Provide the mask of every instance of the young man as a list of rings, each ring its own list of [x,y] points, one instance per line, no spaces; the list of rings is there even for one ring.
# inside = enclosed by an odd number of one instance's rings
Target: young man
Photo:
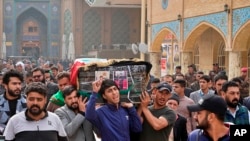
[[[180,99],[179,105],[177,109],[178,114],[179,113],[187,119],[187,130],[189,134],[192,130],[194,130],[196,125],[194,120],[190,112],[188,111],[187,106],[190,105],[194,104],[194,101],[186,96],[185,97],[185,93],[186,81],[184,80],[175,80],[173,85],[173,89],[174,93],[176,93],[179,97],[179,101]]]
[[[192,64],[188,66],[188,71],[185,75],[185,77],[187,81],[187,87],[190,87],[191,84],[196,81],[196,75],[195,77],[196,73],[196,66],[193,64]]]
[[[6,91],[1,95],[0,96],[0,134],[2,134],[5,127],[8,122],[10,117],[11,117],[17,113],[22,111],[26,109],[26,101],[25,97],[21,94],[21,84],[23,81],[23,75],[17,71],[15,70],[11,70],[6,72],[5,73],[3,76],[3,84],[5,88]]]
[[[230,122],[235,124],[236,125],[249,125],[250,123],[250,113],[246,107],[241,105],[239,102],[240,98],[240,93],[239,86],[236,82],[232,81],[227,81],[229,82],[224,83],[222,87],[222,95],[224,98],[227,104],[227,109],[228,109],[225,116],[225,122]]]
[[[99,129],[101,136],[102,141],[129,141],[130,139],[130,130],[133,132],[139,132],[143,129],[142,128],[139,116],[138,116],[135,108],[132,103],[120,103],[120,96],[119,89],[117,85],[114,81],[109,79],[104,79],[106,80],[98,80],[94,82],[93,82],[92,86],[93,88],[93,92],[88,102],[85,116],[87,120],[89,120],[93,125]],[[97,98],[97,92],[101,95],[103,99],[105,104],[99,108],[95,110],[95,106]]]
[[[95,138],[93,132],[93,127],[91,123],[87,120],[85,119],[86,103],[87,97],[83,100],[82,96],[79,96],[79,95],[76,88],[70,85],[64,88],[62,92],[65,103],[66,104],[62,107],[58,108],[55,112],[55,114],[57,114],[61,120],[64,126],[64,128],[70,141],[95,141]]]
[[[146,91],[142,92],[142,95],[140,96],[141,102],[140,106],[138,110],[138,114],[141,116],[142,124],[142,129],[143,129],[140,136],[140,141],[150,141],[154,140],[159,141],[168,141],[168,138],[172,128],[176,119],[176,116],[173,110],[169,109],[166,105],[167,100],[172,96],[171,92],[172,90],[170,85],[166,83],[162,83],[157,86],[154,100],[153,105],[152,105],[148,107],[149,103],[150,103],[151,99],[149,95]]]
[[[177,111],[179,104],[179,96],[175,94],[172,94],[172,95],[168,100],[166,105],[170,108],[175,111],[176,115],[176,120],[173,128],[170,134],[169,140],[174,141],[186,141],[188,136],[186,125],[187,123],[187,119],[179,114]]]
[[[37,139],[37,140],[44,141],[67,141],[67,136],[65,132],[62,124],[59,118],[56,114],[48,112],[45,109],[47,92],[47,88],[44,83],[38,82],[33,82],[26,87],[25,92],[27,96],[27,110],[19,113],[13,116],[9,121],[4,132],[5,140],[8,141],[14,141],[12,140],[21,141],[33,141]]]
[[[222,95],[221,92],[222,86],[226,81],[227,83],[228,79],[227,75],[221,74],[220,73],[218,74],[214,77],[214,82],[215,94],[221,96]]]
[[[190,88],[194,91],[196,91],[200,89],[199,81],[200,77],[201,77],[205,74],[204,73],[203,71],[198,71],[195,76],[196,78],[196,79],[190,86]]]
[[[196,113],[194,117],[197,123],[197,129],[191,132],[188,137],[188,141],[206,141],[210,140],[217,141],[230,141],[229,132],[230,134],[229,129],[224,123],[224,118],[227,108],[226,103],[223,98],[217,95],[204,95],[196,105],[192,105],[188,106],[189,111],[193,112],[197,112]]]
[[[62,91],[66,86],[70,85],[70,74],[67,72],[61,72],[57,75],[57,79],[59,91],[56,93],[51,97],[49,102],[47,108],[48,111],[53,112],[58,108],[64,105],[64,100],[63,96]]]
[[[209,76],[208,75],[204,75],[201,77],[200,78],[199,82],[200,86],[200,90],[193,92],[190,94],[190,98],[196,103],[198,103],[199,100],[205,95],[210,94],[214,94],[214,91],[210,89],[211,85],[211,80]]]

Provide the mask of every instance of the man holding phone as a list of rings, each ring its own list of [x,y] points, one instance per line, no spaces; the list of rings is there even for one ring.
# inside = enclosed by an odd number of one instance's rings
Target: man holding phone
[[[140,96],[141,102],[140,106],[137,112],[141,117],[142,125],[142,129],[143,129],[140,136],[140,141],[153,141],[151,140],[160,141],[168,141],[169,136],[172,128],[176,119],[176,115],[173,110],[169,109],[166,105],[167,100],[172,96],[171,92],[172,90],[170,85],[166,83],[160,83],[156,88],[155,97],[153,103],[153,105],[149,106],[148,106],[151,100],[151,99],[147,91],[142,92],[142,95]]]

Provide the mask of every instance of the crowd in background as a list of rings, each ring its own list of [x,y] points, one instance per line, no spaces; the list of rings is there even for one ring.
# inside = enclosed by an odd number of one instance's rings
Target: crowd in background
[[[188,66],[188,72],[183,73],[180,66],[176,66],[174,74],[168,74],[159,78],[152,76],[149,82],[148,89],[140,95],[141,104],[123,103],[120,102],[119,86],[112,80],[97,80],[92,83],[93,92],[89,99],[85,98],[80,90],[70,82],[71,78],[70,69],[72,65],[72,61],[47,60],[41,57],[37,60],[6,60],[1,62],[0,85],[0,133],[4,135],[8,140],[14,140],[18,138],[24,139],[28,141],[34,139],[28,136],[41,130],[52,135],[49,137],[44,134],[39,134],[39,137],[44,140],[58,140],[63,141],[67,140],[72,141],[95,141],[95,134],[104,141],[109,141],[113,140],[118,141],[150,141],[154,140],[159,141],[181,141],[188,140],[192,141],[198,138],[205,140],[211,139],[216,140],[229,140],[229,128],[231,124],[244,125],[250,125],[250,105],[249,86],[248,69],[244,67],[240,69],[241,75],[229,80],[227,75],[224,71],[220,69],[218,63],[212,64],[212,70],[207,74],[201,71],[196,70],[196,66],[192,64]],[[96,104],[97,94],[101,94],[105,104],[100,106]],[[56,131],[57,135],[49,132],[48,130]],[[54,124],[58,126],[50,128]],[[18,121],[23,121],[21,125]],[[17,128],[21,126],[26,128]],[[33,126],[37,123],[37,127]]]

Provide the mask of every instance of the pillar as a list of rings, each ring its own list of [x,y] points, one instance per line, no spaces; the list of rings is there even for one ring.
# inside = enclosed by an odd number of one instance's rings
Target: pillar
[[[192,53],[190,52],[181,52],[181,59],[182,73],[184,73],[188,72],[188,65],[192,64]]]
[[[150,73],[152,75],[157,78],[160,78],[161,76],[161,67],[160,63],[161,59],[161,54],[163,53],[159,52],[151,52],[149,53],[150,57],[150,61],[152,65],[152,67]]]
[[[241,63],[240,64],[241,60],[241,52],[237,52],[231,51],[229,53],[229,72],[228,76],[229,80],[233,78],[234,77],[236,77],[240,75],[240,71]]]

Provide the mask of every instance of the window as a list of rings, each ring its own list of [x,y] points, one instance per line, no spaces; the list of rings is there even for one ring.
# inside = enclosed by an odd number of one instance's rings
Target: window
[[[38,27],[28,27],[28,32],[38,32]]]
[[[199,47],[198,43],[196,43],[194,51],[194,63],[196,67],[197,70],[199,70]]]
[[[28,27],[28,32],[33,32],[33,27]]]

